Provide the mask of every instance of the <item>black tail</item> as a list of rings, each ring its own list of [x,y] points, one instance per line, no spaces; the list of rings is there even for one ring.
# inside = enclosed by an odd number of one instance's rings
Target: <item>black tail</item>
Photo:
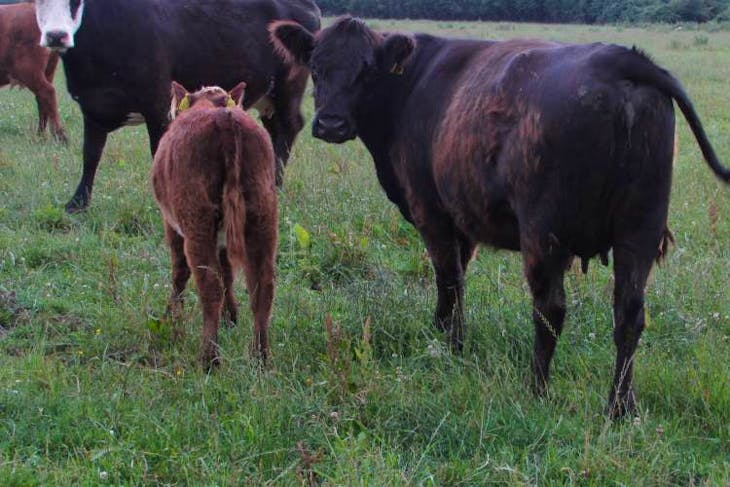
[[[666,95],[674,99],[688,123],[697,141],[705,160],[716,175],[726,183],[730,182],[730,170],[722,165],[708,139],[701,122],[687,94],[679,81],[670,73],[657,65],[643,53],[635,48],[630,51],[621,48],[623,52],[612,59],[611,64],[618,70],[621,77],[636,82],[653,86]]]

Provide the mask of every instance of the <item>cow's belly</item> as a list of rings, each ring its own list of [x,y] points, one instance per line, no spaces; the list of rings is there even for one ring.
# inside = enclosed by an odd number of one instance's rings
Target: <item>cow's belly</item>
[[[517,219],[506,201],[493,201],[486,205],[462,204],[455,204],[449,205],[450,211],[458,228],[473,240],[499,249],[520,250],[519,228]]]
[[[122,88],[106,87],[91,87],[80,90],[75,90],[70,93],[73,99],[79,104],[83,114],[95,123],[106,130],[111,131],[126,125],[133,125],[144,123],[144,119],[139,112],[141,108],[136,106],[130,101],[128,93]]]
[[[455,170],[445,170],[436,173],[436,184],[441,202],[448,212],[459,229],[473,240],[493,247],[512,250],[520,250],[519,225],[500,178],[494,171],[486,177],[478,177],[475,171]]]

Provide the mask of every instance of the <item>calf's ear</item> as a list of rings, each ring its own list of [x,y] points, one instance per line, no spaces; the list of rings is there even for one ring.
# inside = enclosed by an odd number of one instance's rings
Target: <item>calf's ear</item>
[[[229,103],[232,102],[234,106],[238,106],[236,107],[242,108],[242,104],[245,92],[246,82],[241,82],[233,88],[229,93],[230,99]]]
[[[189,95],[188,91],[180,84],[175,81],[172,81],[171,86],[171,98],[170,119],[173,120],[179,112],[189,108],[190,104]]]
[[[378,56],[380,67],[383,70],[398,75],[403,74],[404,66],[414,51],[416,46],[416,42],[414,37],[410,35],[397,33],[393,33],[386,36],[378,51]]]
[[[287,62],[294,62],[305,65],[309,63],[314,45],[314,35],[298,23],[291,21],[275,21],[269,25],[270,38],[276,52],[280,56]]]

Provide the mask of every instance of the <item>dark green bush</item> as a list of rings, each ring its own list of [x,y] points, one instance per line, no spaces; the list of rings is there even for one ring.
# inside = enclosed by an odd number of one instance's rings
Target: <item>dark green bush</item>
[[[611,1],[597,0],[402,0],[398,2],[391,0],[321,0],[317,2],[327,16],[348,13],[364,17],[389,18],[424,18],[444,20],[483,20],[584,23],[640,22],[706,22],[710,20],[730,17],[730,0],[615,0]]]

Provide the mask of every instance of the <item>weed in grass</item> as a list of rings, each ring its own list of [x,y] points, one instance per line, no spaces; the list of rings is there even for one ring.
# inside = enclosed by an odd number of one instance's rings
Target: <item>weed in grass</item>
[[[709,37],[705,35],[699,34],[698,34],[694,36],[693,40],[693,44],[694,46],[703,47],[708,45],[709,43]]]
[[[669,49],[674,50],[681,50],[685,48],[683,43],[677,39],[671,39],[669,43]]]

